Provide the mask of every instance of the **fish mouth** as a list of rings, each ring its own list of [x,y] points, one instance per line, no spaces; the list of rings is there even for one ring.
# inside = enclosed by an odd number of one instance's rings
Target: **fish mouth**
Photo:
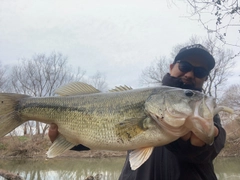
[[[188,118],[186,122],[186,127],[187,127],[201,140],[207,144],[211,145],[213,143],[214,139],[214,126],[213,119],[205,119],[199,116],[198,117],[194,116],[195,117],[189,117],[189,121]],[[193,127],[188,127],[191,126]]]
[[[206,109],[206,115],[203,117],[200,116],[197,110],[197,107],[196,109],[193,116],[188,118],[186,121],[186,126],[191,129],[191,130],[196,136],[207,144],[211,145],[213,142],[215,137],[214,124],[213,118],[218,112],[223,111],[230,113],[234,113],[232,109],[225,106],[221,106],[211,109],[207,106],[209,108],[208,111]]]
[[[196,136],[207,144],[212,144],[214,140],[214,128],[213,117],[215,112],[214,111],[214,104],[212,100],[213,99],[205,98],[201,99],[203,100],[197,101],[193,101],[190,105],[191,108],[186,108],[184,112],[180,111],[180,112],[168,104],[166,106],[167,108],[165,109],[164,118],[163,116],[152,113],[150,113],[151,117],[158,123],[159,127],[163,129],[167,132],[175,136],[179,137],[183,136],[189,132],[192,131]]]
[[[188,124],[192,124],[190,125],[191,127],[192,125],[191,130],[199,139],[203,141],[207,144],[212,144],[214,140],[214,126],[213,119],[205,119],[199,116],[198,117],[194,116],[195,117],[189,117],[189,121],[187,118],[186,125],[188,128],[189,126]]]
[[[185,126],[191,130],[199,139],[203,141],[207,144],[212,144],[214,140],[214,123],[213,119],[214,115],[214,110],[213,105],[208,103],[204,98],[202,101],[196,103],[194,107],[194,113],[186,119]]]

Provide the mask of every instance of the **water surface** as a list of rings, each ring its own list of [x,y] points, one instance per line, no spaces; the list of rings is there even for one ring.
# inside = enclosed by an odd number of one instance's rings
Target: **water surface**
[[[0,168],[7,170],[14,173],[20,173],[18,174],[27,180],[57,180],[55,179],[64,180],[68,179],[75,180],[83,180],[87,177],[92,175],[93,176],[99,174],[103,175],[101,180],[117,180],[120,174],[125,158],[115,158],[91,158],[61,159],[39,160],[0,160]],[[214,162],[215,170],[219,180],[240,180],[240,158],[232,157],[230,158],[217,158]],[[0,180],[4,180],[4,178],[0,177]]]

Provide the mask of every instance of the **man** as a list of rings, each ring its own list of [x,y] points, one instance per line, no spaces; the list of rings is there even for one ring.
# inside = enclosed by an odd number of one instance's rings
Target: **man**
[[[155,147],[149,159],[141,166],[136,170],[131,170],[128,155],[127,156],[122,172],[118,180],[213,180],[217,179],[215,173],[214,174],[213,160],[224,146],[226,135],[225,131],[221,125],[219,116],[217,114],[214,118],[215,128],[215,139],[213,145],[207,145],[199,139],[191,132],[171,143],[165,146]],[[173,64],[170,65],[170,72],[165,75],[162,81],[163,85],[181,88],[201,91],[204,83],[207,79],[209,72],[215,67],[215,60],[205,47],[199,44],[195,44],[181,49],[175,58]],[[57,126],[53,124],[49,130],[49,136],[52,142],[57,137]],[[81,145],[72,148],[75,150],[86,150],[87,148]]]
[[[141,167],[134,171],[130,169],[128,155],[119,180],[217,180],[216,176],[214,172],[213,160],[224,146],[226,135],[225,131],[221,125],[219,116],[217,114],[214,118],[215,128],[215,139],[213,145],[207,145],[199,139],[191,132],[175,141],[165,146],[155,148],[151,156]],[[170,72],[164,76],[162,83],[163,85],[181,88],[201,91],[204,83],[207,79],[209,72],[215,67],[215,60],[205,47],[199,44],[195,44],[181,49],[175,58],[173,64],[170,65]]]

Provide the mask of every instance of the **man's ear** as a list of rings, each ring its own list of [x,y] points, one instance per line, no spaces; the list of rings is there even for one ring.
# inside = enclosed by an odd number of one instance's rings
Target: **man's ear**
[[[170,69],[171,71],[174,66],[174,64],[170,64]]]

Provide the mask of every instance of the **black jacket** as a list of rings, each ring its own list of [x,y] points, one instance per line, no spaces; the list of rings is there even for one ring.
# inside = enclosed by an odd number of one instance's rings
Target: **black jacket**
[[[213,145],[205,145],[202,147],[198,147],[191,145],[190,141],[183,141],[181,138],[165,146],[155,147],[149,159],[141,166],[136,170],[131,170],[128,155],[127,156],[122,172],[118,180],[216,180],[217,178],[214,172],[213,160],[218,154],[224,146],[226,137],[226,131],[221,127],[220,119],[217,114],[214,118],[214,122],[219,131],[219,135],[215,139]],[[192,87],[185,87],[183,83],[177,78],[171,77],[168,73],[163,79],[163,85],[168,85],[168,86],[193,89]]]

